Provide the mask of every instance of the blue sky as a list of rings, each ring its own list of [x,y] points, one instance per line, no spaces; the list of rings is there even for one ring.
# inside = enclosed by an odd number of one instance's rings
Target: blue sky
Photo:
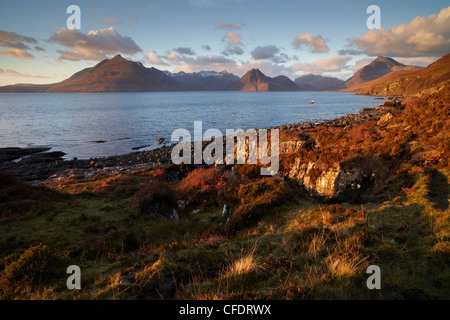
[[[447,1],[434,0],[424,1],[298,1],[235,0],[98,1],[17,1],[3,0],[0,4],[0,85],[19,83],[50,83],[63,80],[81,69],[95,64],[118,53],[126,57],[160,69],[174,71],[227,70],[241,76],[250,68],[257,67],[270,76],[284,74],[292,78],[308,73],[313,73],[348,78],[354,71],[379,55],[389,55],[404,63],[427,65],[450,50],[450,10]],[[367,7],[374,4],[381,8],[381,30],[369,31],[366,26]],[[67,7],[73,4],[81,8],[81,30],[66,30]]]

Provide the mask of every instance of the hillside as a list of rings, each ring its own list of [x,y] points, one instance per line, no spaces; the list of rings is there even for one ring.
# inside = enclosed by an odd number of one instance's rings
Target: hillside
[[[239,81],[232,86],[230,90],[235,91],[298,91],[298,88],[294,82],[285,76],[278,76],[274,78],[268,77],[263,74],[259,69],[252,69],[245,74]]]
[[[412,94],[416,93],[420,91],[434,87],[441,87],[450,80],[450,54],[447,54],[427,67],[413,72],[392,73],[383,78],[368,83],[361,87],[351,88],[353,91],[357,91],[363,94],[380,95],[389,95]]]
[[[109,60],[104,60],[92,68],[88,68],[76,73],[69,78],[59,83],[47,85],[40,85],[12,86],[0,87],[0,92],[51,92],[55,93],[62,92],[134,92],[157,91],[170,91],[181,90],[182,86],[176,81],[162,72],[154,68],[146,68],[140,63],[127,60],[118,55]]]
[[[397,71],[414,71],[421,68],[414,66],[409,66],[402,64],[391,58],[385,57],[380,56],[373,61],[369,64],[363,67],[359,70],[349,79],[345,83],[346,87],[351,88],[362,84],[382,77],[392,72]]]

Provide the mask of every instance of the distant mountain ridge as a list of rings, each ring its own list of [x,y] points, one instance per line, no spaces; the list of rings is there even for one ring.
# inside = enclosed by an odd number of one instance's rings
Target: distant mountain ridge
[[[391,58],[379,57],[359,70],[349,79],[345,82],[339,79],[335,78],[309,74],[297,78],[293,81],[285,76],[269,77],[265,75],[258,69],[251,69],[241,78],[225,70],[221,72],[211,71],[202,71],[191,73],[182,72],[174,73],[146,67],[141,62],[133,62],[118,55],[111,59],[105,59],[93,67],[86,68],[74,74],[69,78],[58,83],[40,85],[24,84],[11,85],[0,87],[0,92],[8,93],[45,92],[139,92],[162,91],[344,91],[359,92],[381,81],[420,70],[420,67],[404,65]]]
[[[295,79],[294,82],[299,88],[299,90],[304,91],[332,91],[339,90],[345,88],[345,81],[338,79],[339,78],[321,76],[321,75],[308,74],[303,76],[302,76]]]
[[[174,73],[167,71],[163,72],[177,81],[184,86],[185,90],[196,91],[222,91],[227,90],[235,83],[240,79],[239,77],[224,70],[220,72],[212,71],[203,71],[191,73],[182,72]]]

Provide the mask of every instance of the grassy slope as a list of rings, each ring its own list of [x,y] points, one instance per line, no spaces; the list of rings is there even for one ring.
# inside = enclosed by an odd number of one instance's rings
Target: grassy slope
[[[339,299],[446,298],[450,290],[448,265],[449,259],[449,209],[441,210],[435,207],[434,193],[448,197],[448,183],[446,192],[431,182],[432,174],[418,167],[410,167],[416,181],[409,196],[404,195],[380,204],[354,205],[349,204],[331,205],[316,203],[299,192],[292,192],[289,201],[270,209],[257,224],[241,231],[238,235],[228,236],[210,226],[216,226],[224,219],[219,208],[207,208],[195,214],[185,214],[178,223],[159,217],[143,216],[136,220],[132,218],[129,198],[76,194],[59,201],[52,212],[31,214],[24,218],[3,221],[0,226],[0,240],[3,254],[22,251],[42,243],[61,252],[69,252],[68,262],[60,267],[58,275],[34,287],[26,283],[16,292],[9,292],[15,279],[2,279],[0,288],[3,298],[95,298],[108,299],[161,298],[228,299],[232,298],[319,299]],[[65,268],[68,263],[79,265],[82,270],[83,290],[76,292],[65,289]],[[382,291],[367,291],[365,269],[371,264],[377,264],[382,269]],[[438,170],[446,179],[450,179],[450,170]],[[176,290],[166,289],[173,278]],[[113,230],[102,233],[99,228]]]
[[[446,82],[448,84],[450,80],[450,54],[448,54],[441,58],[424,69],[408,73],[398,72],[394,72],[385,76],[385,77],[351,88],[345,91],[357,91],[363,94],[380,95],[392,95],[413,94],[425,89],[441,85]]]
[[[448,89],[409,98],[405,112],[383,127],[372,121],[350,127],[325,129],[310,133],[319,143],[315,150],[295,156],[311,157],[324,164],[335,161],[346,161],[370,155],[387,176],[365,192],[375,194],[374,201],[363,204],[351,197],[330,201],[322,201],[311,198],[294,183],[272,178],[259,178],[251,167],[238,167],[237,175],[214,168],[196,170],[181,182],[168,181],[164,170],[146,171],[131,175],[68,180],[49,186],[53,191],[31,188],[5,175],[0,176],[0,298],[169,299],[191,298],[198,299],[239,299],[244,298],[267,299],[413,299],[448,298],[450,293],[449,198],[450,169],[448,163],[449,144]],[[159,205],[161,211],[168,204],[174,204],[180,198],[192,202],[186,209],[179,209],[180,222],[151,215],[151,203]],[[66,290],[66,267],[72,264],[80,265],[82,272],[82,291]],[[382,271],[382,290],[371,291],[366,288],[366,268],[371,264],[379,265]],[[221,215],[223,202],[232,207],[231,221]]]

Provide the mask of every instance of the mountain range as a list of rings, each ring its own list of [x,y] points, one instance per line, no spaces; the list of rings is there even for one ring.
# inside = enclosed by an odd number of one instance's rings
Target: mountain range
[[[181,84],[186,90],[193,91],[222,91],[227,90],[234,84],[241,79],[237,76],[224,70],[220,72],[210,71],[203,71],[191,73],[182,72],[174,73],[167,71],[163,72]]]
[[[379,57],[367,65],[358,70],[351,78],[345,81],[336,78],[310,74],[299,77],[293,81],[287,77],[282,75],[273,78],[265,75],[258,69],[251,69],[241,78],[224,70],[223,72],[203,71],[191,73],[182,72],[174,73],[146,67],[141,63],[128,60],[119,55],[111,59],[105,59],[93,67],[84,69],[76,73],[69,78],[58,83],[42,85],[24,84],[11,85],[0,87],[0,92],[6,93],[21,92],[138,92],[165,91],[360,91],[367,88],[368,84],[375,84],[380,79],[386,80],[391,77],[421,71],[422,67],[404,65],[391,58]]]

